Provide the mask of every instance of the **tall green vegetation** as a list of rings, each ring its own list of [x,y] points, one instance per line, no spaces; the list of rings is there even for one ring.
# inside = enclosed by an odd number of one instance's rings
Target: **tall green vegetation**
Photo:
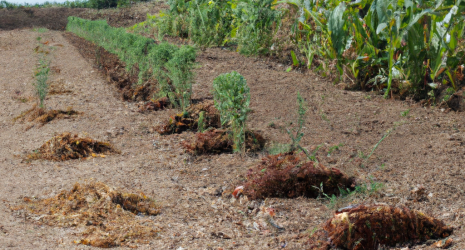
[[[192,70],[195,65],[196,54],[196,50],[189,46],[181,46],[180,48],[172,44],[166,43],[156,44],[152,39],[126,32],[124,28],[114,28],[108,25],[105,20],[95,21],[91,21],[75,17],[69,17],[68,20],[67,30],[102,47],[109,52],[117,55],[120,60],[125,63],[127,72],[134,72],[138,70],[138,85],[145,85],[149,79],[155,79],[159,83],[160,95],[168,96],[174,105],[179,105],[183,110],[189,105],[190,101],[193,78],[194,76]]]
[[[245,134],[247,115],[250,111],[249,107],[250,101],[250,91],[247,85],[245,78],[237,72],[233,71],[232,72],[220,75],[213,80],[213,91],[215,106],[219,110],[222,126],[227,125],[231,127],[232,131],[234,144],[233,148],[234,152],[240,152],[245,150]]]
[[[312,66],[315,56],[319,59],[317,70],[328,72],[328,65],[334,64],[340,76],[348,76],[356,82],[361,88],[382,90],[387,98],[393,86],[400,93],[424,94],[437,87],[436,81],[451,85],[456,88],[454,73],[458,65],[463,64],[465,59],[465,49],[458,46],[459,40],[463,39],[464,27],[464,17],[465,5],[459,0],[433,0],[427,1],[407,0],[403,1],[383,0],[366,0],[351,2],[338,0],[322,1],[296,0],[283,0],[297,10],[296,22],[293,27],[293,40],[307,60],[308,67]]]
[[[280,26],[282,12],[275,8],[276,0],[233,0],[229,1],[215,0],[168,0],[170,8],[155,16],[148,15],[147,21],[136,25],[132,29],[137,31],[140,30],[154,32],[158,33],[158,39],[162,40],[165,35],[188,38],[195,44],[201,47],[216,46],[222,46],[226,44],[237,45],[238,51],[246,55],[267,54],[272,46],[273,36]]]

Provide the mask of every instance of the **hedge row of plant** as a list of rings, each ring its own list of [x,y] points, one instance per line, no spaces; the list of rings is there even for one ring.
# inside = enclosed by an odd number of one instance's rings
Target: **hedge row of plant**
[[[167,42],[156,44],[154,40],[138,35],[126,32],[125,28],[116,28],[109,26],[105,20],[92,21],[83,19],[76,17],[69,17],[68,20],[67,30],[77,35],[102,47],[109,52],[117,55],[120,60],[125,63],[127,72],[134,73],[138,70],[138,85],[146,84],[148,80],[155,79],[159,85],[159,96],[168,96],[173,104],[179,104],[184,110],[190,103],[190,99],[194,77],[192,70],[195,65],[196,51],[192,46],[184,46],[178,47]]]

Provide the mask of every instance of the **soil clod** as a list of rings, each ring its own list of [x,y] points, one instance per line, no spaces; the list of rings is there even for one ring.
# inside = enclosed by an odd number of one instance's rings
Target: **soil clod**
[[[363,249],[378,249],[379,246],[395,246],[402,243],[413,242],[417,243],[431,239],[435,239],[447,237],[452,233],[453,229],[441,221],[415,210],[411,210],[405,207],[397,207],[386,205],[357,205],[337,210],[335,215],[324,224],[323,229],[316,232],[309,241],[312,249],[331,249],[331,247],[356,250]]]
[[[26,160],[34,160],[41,159],[57,161],[63,161],[73,159],[85,158],[99,154],[103,156],[106,154],[121,153],[109,143],[96,141],[89,138],[80,138],[76,135],[72,135],[71,133],[64,133],[54,137],[48,141],[31,154],[27,156]]]
[[[45,224],[50,226],[69,227],[77,227],[84,228],[82,235],[83,238],[75,243],[104,248],[124,245],[130,243],[144,243],[149,238],[156,236],[159,230],[152,225],[150,219],[142,219],[137,217],[137,213],[152,216],[160,214],[160,207],[153,200],[148,198],[142,193],[138,194],[126,193],[113,189],[100,182],[93,182],[84,184],[76,183],[70,191],[63,191],[55,197],[40,200],[24,197],[23,204],[10,208],[13,210],[25,210],[29,217],[40,224]]]
[[[219,129],[214,129],[201,133],[197,133],[192,141],[187,140],[182,143],[182,145],[189,153],[198,155],[203,154],[211,154],[228,152],[232,152],[234,143],[232,137],[231,131]],[[246,151],[250,152],[254,152],[258,151],[263,148],[265,143],[265,139],[261,135],[256,132],[246,131],[245,136],[245,145]]]
[[[355,186],[355,179],[346,175],[336,168],[327,168],[320,164],[307,160],[304,154],[289,153],[274,155],[268,155],[255,167],[250,169],[247,174],[247,180],[244,184],[243,193],[250,199],[261,199],[269,197],[285,197],[292,198],[302,196],[316,198],[321,195],[319,188],[322,184],[325,195],[339,194],[340,189],[353,189]]]

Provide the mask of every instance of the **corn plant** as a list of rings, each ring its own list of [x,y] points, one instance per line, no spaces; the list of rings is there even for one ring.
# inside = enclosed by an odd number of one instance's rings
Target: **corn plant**
[[[219,110],[222,126],[230,126],[232,130],[234,144],[233,148],[234,152],[245,151],[245,134],[247,115],[250,111],[249,107],[250,101],[250,91],[247,85],[245,78],[237,72],[233,71],[232,72],[220,75],[213,80],[213,91],[215,106]]]
[[[236,1],[236,5],[233,9],[235,17],[233,23],[234,28],[231,34],[231,39],[237,42],[239,52],[246,55],[263,54],[268,53],[272,44],[273,36],[280,26],[281,12],[275,8],[276,0],[244,0],[240,1]]]

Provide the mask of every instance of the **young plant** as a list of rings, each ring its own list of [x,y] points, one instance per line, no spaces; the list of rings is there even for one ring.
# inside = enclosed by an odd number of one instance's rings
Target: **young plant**
[[[222,126],[228,125],[232,128],[233,140],[234,144],[233,148],[234,152],[245,151],[245,134],[247,115],[250,111],[249,107],[250,101],[250,91],[248,86],[244,77],[235,71],[234,71],[230,73],[223,74],[214,79],[213,84],[213,91],[215,106],[220,113],[220,117]]]
[[[39,106],[40,108],[44,108],[45,106],[44,102],[46,97],[48,93],[49,86],[47,82],[50,69],[49,66],[49,62],[45,59],[47,58],[39,58],[39,63],[35,71],[35,82],[32,84],[34,85],[36,94],[39,99]]]

